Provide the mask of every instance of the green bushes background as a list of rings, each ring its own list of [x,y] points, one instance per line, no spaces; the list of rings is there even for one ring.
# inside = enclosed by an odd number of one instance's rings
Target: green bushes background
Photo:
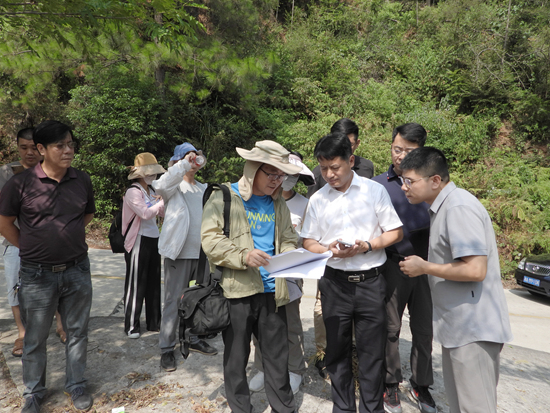
[[[474,193],[488,209],[496,229],[504,274],[508,274],[523,255],[534,252],[550,252],[550,172],[547,154],[550,128],[550,3],[542,0],[450,0],[433,2],[370,0],[207,0],[184,4],[167,0],[155,2],[166,9],[147,8],[135,26],[121,23],[64,20],[66,30],[64,40],[50,36],[37,36],[33,21],[12,21],[0,14],[4,29],[0,46],[0,137],[3,143],[1,155],[6,161],[14,156],[13,137],[18,128],[33,125],[52,117],[72,124],[80,144],[75,165],[91,174],[98,206],[98,220],[108,221],[128,182],[125,178],[137,152],[152,151],[165,166],[176,144],[187,141],[204,150],[210,161],[200,177],[209,182],[238,179],[243,163],[234,150],[236,146],[250,148],[256,140],[274,139],[290,149],[300,151],[311,168],[316,164],[312,154],[315,143],[340,117],[350,117],[359,124],[361,144],[357,153],[374,161],[376,175],[385,171],[390,162],[391,129],[404,122],[419,122],[429,131],[428,144],[442,149],[451,161],[453,181]],[[88,41],[75,33],[79,22],[85,22],[91,35]],[[94,2],[81,0],[74,3],[93,8]],[[196,20],[180,20],[181,14]]]

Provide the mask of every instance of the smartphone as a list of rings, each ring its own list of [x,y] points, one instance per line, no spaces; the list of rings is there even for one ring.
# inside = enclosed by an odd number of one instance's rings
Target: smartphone
[[[346,241],[340,240],[340,239],[336,241],[346,247],[352,247],[356,244],[353,243],[350,243]]]

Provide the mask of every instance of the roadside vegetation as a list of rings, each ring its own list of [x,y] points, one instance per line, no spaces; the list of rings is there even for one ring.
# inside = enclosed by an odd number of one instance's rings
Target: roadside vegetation
[[[376,175],[385,171],[390,163],[389,148],[393,126],[411,121],[423,124],[429,132],[428,144],[443,149],[452,164],[452,179],[481,200],[493,218],[499,245],[504,276],[509,275],[522,255],[550,251],[550,164],[547,151],[550,138],[550,2],[541,0],[448,0],[444,1],[330,0],[217,0],[187,1],[167,0],[98,2],[90,0],[52,0],[44,3],[24,2],[0,5],[0,164],[14,157],[14,138],[16,130],[52,118],[72,124],[80,144],[75,165],[91,174],[96,193],[99,224],[108,222],[126,186],[127,169],[137,152],[150,151],[165,165],[175,145],[187,140],[204,150],[210,161],[201,178],[209,182],[237,179],[243,163],[234,150],[235,146],[251,147],[256,140],[275,139],[290,149],[300,151],[312,168],[316,163],[312,156],[314,144],[341,117],[353,118],[359,125],[361,144],[357,153],[374,161]]]

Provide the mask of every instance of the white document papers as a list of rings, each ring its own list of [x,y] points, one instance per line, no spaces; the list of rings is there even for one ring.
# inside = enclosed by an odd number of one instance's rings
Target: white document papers
[[[270,277],[299,278],[320,279],[324,273],[325,267],[328,259],[332,257],[332,252],[328,251],[322,254],[313,253],[308,251],[303,248],[300,248],[295,250],[276,255],[269,260],[269,264],[263,267],[266,271],[270,272]]]

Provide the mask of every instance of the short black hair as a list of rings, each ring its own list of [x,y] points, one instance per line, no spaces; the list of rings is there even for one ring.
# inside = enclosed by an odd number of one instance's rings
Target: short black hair
[[[70,134],[72,139],[74,140],[74,136],[70,127],[58,121],[49,120],[39,124],[34,130],[33,139],[36,145],[41,144],[46,147],[50,144],[58,142],[66,138],[67,133]]]
[[[439,175],[444,183],[449,181],[449,174],[447,161],[443,152],[438,149],[431,147],[421,147],[410,152],[403,160],[400,165],[403,175],[404,175],[406,171],[413,171],[422,176],[430,176]]]
[[[322,159],[331,160],[337,157],[341,157],[342,159],[347,161],[352,154],[352,149],[350,140],[346,134],[342,133],[331,133],[321,138],[316,144],[314,151],[314,155],[317,160]]]
[[[412,143],[416,143],[419,147],[423,147],[425,144],[427,136],[427,132],[423,126],[417,123],[407,123],[397,127],[393,130],[392,139],[392,143],[398,134],[404,139]]]
[[[31,140],[33,140],[33,128],[25,128],[18,131],[16,140],[18,144],[20,139]]]
[[[341,118],[332,125],[331,129],[331,133],[342,133],[346,135],[353,134],[355,141],[358,141],[359,131],[358,125],[350,119],[346,118]]]

